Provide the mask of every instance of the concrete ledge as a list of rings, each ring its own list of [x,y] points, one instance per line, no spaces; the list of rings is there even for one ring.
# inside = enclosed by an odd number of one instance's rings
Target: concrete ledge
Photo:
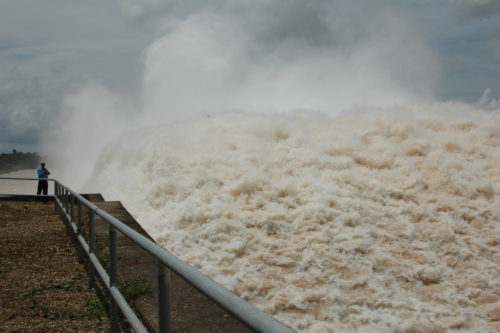
[[[95,203],[96,202],[101,202],[105,201],[105,200],[101,193],[88,193],[84,194],[81,194],[83,197],[90,201]]]
[[[54,196],[52,195],[26,195],[6,194],[0,194],[0,201],[28,201],[49,202],[54,202]]]

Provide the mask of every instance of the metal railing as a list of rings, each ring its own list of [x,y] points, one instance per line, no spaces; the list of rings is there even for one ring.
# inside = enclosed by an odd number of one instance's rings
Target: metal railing
[[[253,306],[181,260],[149,239],[137,232],[55,179],[47,179],[54,182],[54,206],[56,211],[60,216],[73,239],[77,242],[79,260],[83,261],[84,252],[89,260],[89,276],[91,285],[94,284],[96,271],[110,293],[110,332],[118,332],[118,308],[136,332],[147,332],[146,328],[136,315],[118,288],[117,283],[117,230],[155,258],[157,262],[158,308],[158,332],[171,332],[170,307],[170,269],[178,275],[251,329],[258,332],[294,332],[293,330]],[[101,217],[109,226],[109,274],[95,255],[95,242],[94,219],[95,215]],[[82,233],[82,205],[86,206],[88,211],[88,244]],[[36,178],[14,178],[0,177],[2,179],[37,180]],[[75,223],[75,205],[77,210]]]
[[[16,188],[11,188],[9,189],[9,193],[0,193],[0,195],[33,195],[37,192],[37,188],[35,184],[32,188],[20,188],[22,189]],[[40,179],[39,178],[21,177],[6,177],[0,176],[0,180],[11,181],[16,181],[20,180],[29,181],[37,181],[37,183]],[[48,195],[50,196],[52,195],[51,190],[53,189],[49,188],[48,189]],[[41,180],[54,181],[54,180],[49,178],[45,179],[45,178]],[[0,185],[0,189],[2,188]]]

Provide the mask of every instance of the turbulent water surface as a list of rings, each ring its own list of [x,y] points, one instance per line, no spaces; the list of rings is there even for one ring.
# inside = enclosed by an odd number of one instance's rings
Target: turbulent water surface
[[[500,112],[482,111],[459,105],[440,105],[354,111],[335,118],[320,113],[298,112],[271,116],[236,114],[226,114],[189,123],[170,125],[131,135],[104,155],[98,169],[97,182],[107,198],[120,199],[145,228],[161,245],[253,304],[298,331],[311,332],[434,332],[455,331],[492,332],[500,330]]]

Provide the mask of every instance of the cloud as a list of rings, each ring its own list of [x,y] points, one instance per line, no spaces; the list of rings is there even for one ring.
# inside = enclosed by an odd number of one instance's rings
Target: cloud
[[[500,11],[500,0],[450,0],[450,2],[456,4],[460,6],[461,13],[461,17],[464,21],[468,21],[481,20],[493,16]]]
[[[66,54],[60,54],[51,50],[45,50],[41,48],[17,47],[12,47],[0,53],[0,116],[2,120],[0,141],[22,142],[28,145],[30,150],[37,150],[40,139],[50,126],[58,111],[58,97],[64,93],[72,84],[72,78],[62,71],[55,75],[53,68],[54,61],[63,67],[67,61]]]
[[[127,26],[114,3],[92,0],[84,2],[71,2],[56,0],[42,4],[35,0],[21,0],[3,2],[0,14],[0,95],[1,141],[23,141],[28,145],[30,150],[35,150],[41,135],[50,128],[54,118],[58,116],[63,96],[76,89],[90,78],[101,81],[117,90],[132,90],[137,83],[138,71],[134,68],[138,65],[141,50],[147,42],[138,30]]]
[[[44,126],[40,124],[39,119],[44,107],[36,102],[40,99],[40,91],[36,82],[12,82],[12,83],[0,85],[0,142],[3,141],[25,143],[36,143],[40,138],[42,129]]]
[[[498,47],[494,49],[492,57],[495,63],[500,64],[500,47]]]
[[[500,65],[500,39],[497,39],[489,41],[487,48],[491,51],[492,59],[495,64]]]

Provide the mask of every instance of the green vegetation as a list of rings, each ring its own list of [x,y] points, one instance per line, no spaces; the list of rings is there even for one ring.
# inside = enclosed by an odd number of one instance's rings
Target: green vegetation
[[[141,278],[135,278],[137,279],[128,280],[119,287],[125,299],[133,305],[137,299],[141,296],[148,295],[152,293],[153,288],[148,282]]]
[[[103,301],[98,298],[90,297],[85,297],[84,302],[87,307],[86,312],[95,316],[99,317],[103,317],[107,315],[107,306]]]
[[[24,169],[30,169],[37,168],[41,158],[37,153],[27,153],[19,152],[13,149],[12,153],[7,154],[3,153],[0,156],[0,174],[5,173],[11,172]]]

